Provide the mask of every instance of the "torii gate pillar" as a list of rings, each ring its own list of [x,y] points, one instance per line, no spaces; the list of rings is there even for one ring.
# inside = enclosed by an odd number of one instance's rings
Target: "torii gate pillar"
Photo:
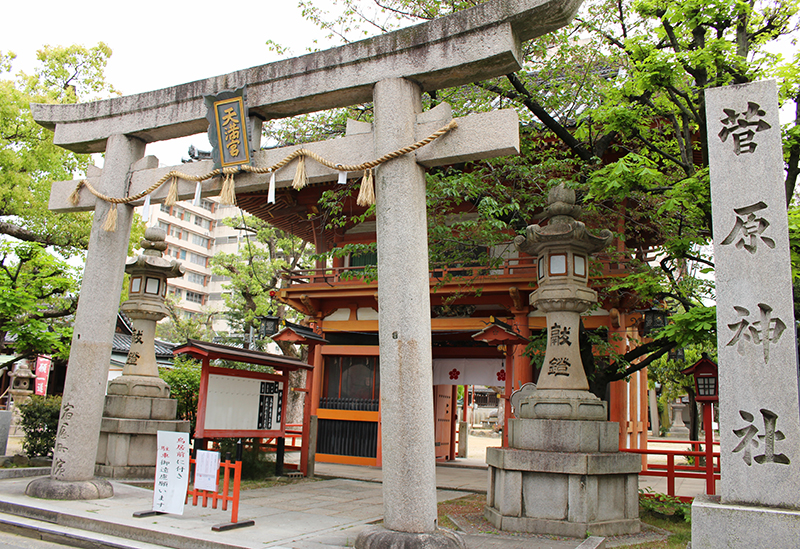
[[[431,331],[425,179],[424,171],[412,153],[381,166],[376,175],[376,197],[378,276],[378,298],[382,421],[391,428],[382,431],[383,486],[386,528],[405,532],[429,533],[435,531],[437,518],[432,387]],[[377,82],[374,91],[374,138],[377,154],[384,154],[413,141],[416,115],[421,112],[421,92],[417,85],[405,79],[395,78]],[[408,492],[408,478],[415,478],[420,489]]]
[[[122,207],[118,209],[117,230],[113,232],[103,230],[104,217],[112,205],[97,199],[91,232],[79,303],[77,308],[69,361],[69,372],[66,379],[60,419],[50,476],[37,479],[28,485],[26,492],[29,496],[53,499],[96,499],[113,496],[113,489],[108,481],[94,478],[96,456],[111,354],[111,346],[123,283],[124,269],[133,216],[133,207]],[[130,182],[132,164],[143,157],[146,143],[136,138],[116,134],[108,138],[104,165],[98,191],[111,196],[125,196]],[[75,413],[76,406],[80,406],[80,413]]]

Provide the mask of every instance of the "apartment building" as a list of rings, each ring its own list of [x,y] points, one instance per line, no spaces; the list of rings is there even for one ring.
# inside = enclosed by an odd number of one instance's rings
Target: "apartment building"
[[[172,206],[160,205],[151,206],[150,216],[147,222],[147,226],[159,226],[165,230],[168,247],[164,255],[180,260],[185,268],[184,277],[168,279],[168,294],[175,298],[182,313],[188,317],[207,311],[224,311],[225,303],[223,297],[225,290],[223,285],[228,281],[227,277],[212,275],[211,258],[218,252],[235,253],[238,249],[240,242],[244,242],[245,232],[223,224],[224,219],[241,215],[238,207],[220,205],[215,197],[201,200],[198,206],[191,201],[182,201]],[[213,329],[219,332],[229,332],[228,326],[221,314],[214,319]]]

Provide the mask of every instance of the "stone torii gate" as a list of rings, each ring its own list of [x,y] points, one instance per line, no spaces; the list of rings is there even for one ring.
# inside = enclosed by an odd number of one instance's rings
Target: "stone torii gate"
[[[146,143],[206,132],[207,124],[204,96],[246,86],[252,136],[258,140],[262,121],[371,101],[375,102],[372,131],[302,146],[340,164],[359,164],[413,143],[450,121],[451,114],[446,104],[422,113],[421,93],[483,80],[521,69],[520,44],[569,23],[582,0],[492,0],[468,10],[352,44],[157,91],[83,104],[63,105],[31,105],[35,121],[54,130],[54,143],[76,152],[106,152],[104,168],[87,173],[90,184],[100,192],[113,197],[134,196],[174,168],[158,168],[157,158],[144,156]],[[437,534],[428,259],[424,168],[518,152],[518,123],[515,111],[498,111],[459,118],[457,129],[414,153],[392,160],[376,169],[378,270],[385,527],[359,539],[362,547],[386,542],[385,536],[403,538],[402,546],[413,546]],[[132,217],[132,205],[120,206],[116,232],[105,232],[101,225],[110,205],[83,190],[76,206],[68,198],[78,181],[53,183],[49,209],[62,212],[96,210],[76,319],[52,471],[39,495],[71,499],[111,496],[111,484],[93,478],[113,331],[121,288]],[[236,176],[236,193],[267,191],[269,174],[242,173]],[[296,147],[254,153],[254,166],[271,166]],[[312,162],[307,168],[310,182],[333,181],[339,173]],[[181,165],[180,172],[198,175],[210,171],[210,162]],[[203,196],[217,195],[223,185],[220,177],[202,183]],[[195,183],[180,181],[178,199],[194,197]],[[290,186],[293,169],[276,172],[277,187]],[[152,203],[163,202],[168,192],[163,186],[152,194]]]

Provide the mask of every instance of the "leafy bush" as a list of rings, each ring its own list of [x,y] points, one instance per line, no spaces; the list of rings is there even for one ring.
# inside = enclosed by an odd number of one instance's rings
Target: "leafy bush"
[[[28,402],[19,406],[20,416],[20,425],[24,433],[22,448],[27,457],[38,457],[43,456],[52,457],[59,422],[61,403],[61,396],[32,396]]]
[[[171,369],[163,368],[159,371],[160,376],[170,387],[172,397],[178,400],[177,412],[178,418],[190,421],[191,433],[195,431],[201,373],[201,366],[197,361],[184,356],[176,356]]]
[[[652,514],[658,516],[691,522],[691,504],[682,502],[679,498],[660,493],[656,493],[651,490],[647,490],[639,489],[640,494],[639,501],[641,510]]]

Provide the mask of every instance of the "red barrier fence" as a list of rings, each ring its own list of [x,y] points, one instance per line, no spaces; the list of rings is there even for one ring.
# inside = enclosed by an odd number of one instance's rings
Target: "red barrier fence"
[[[670,450],[650,448],[646,449],[621,449],[621,451],[649,456],[666,456],[667,464],[651,463],[647,459],[640,474],[642,476],[667,477],[667,494],[676,498],[675,487],[675,478],[701,479],[706,481],[706,493],[713,496],[716,492],[715,486],[720,477],[719,459],[720,455],[719,451],[714,451],[714,446],[718,446],[719,442],[713,442],[710,449],[707,444],[705,450],[700,448],[706,443],[698,441],[674,440],[658,439],[660,440],[648,440],[648,444],[659,444],[663,443],[691,445],[692,450]],[[676,458],[687,457],[694,456],[693,464],[676,464]],[[687,501],[692,501],[691,497],[682,496],[678,498]]]

